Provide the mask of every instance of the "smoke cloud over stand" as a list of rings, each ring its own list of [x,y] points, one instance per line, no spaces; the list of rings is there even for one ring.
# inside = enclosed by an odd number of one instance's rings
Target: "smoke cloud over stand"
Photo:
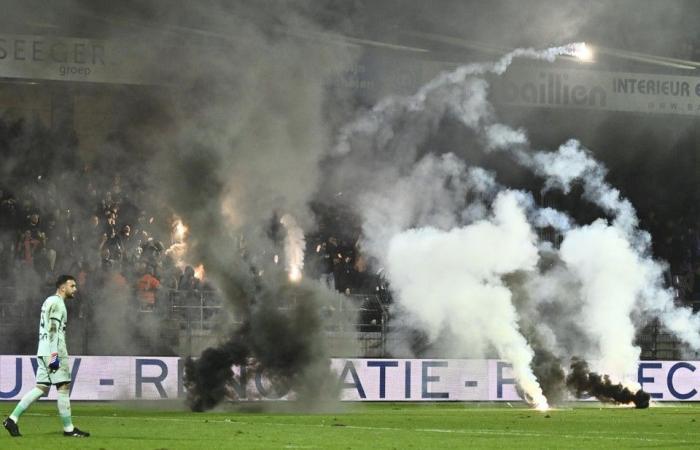
[[[230,395],[231,364],[259,364],[280,390],[293,390],[299,402],[311,404],[327,397],[334,398],[336,386],[322,333],[322,312],[338,295],[313,280],[299,280],[303,263],[304,231],[314,229],[315,219],[309,207],[320,177],[319,164],[328,146],[328,128],[324,114],[329,79],[352,62],[355,54],[345,45],[324,45],[301,34],[323,31],[317,20],[327,5],[267,3],[262,7],[252,2],[236,2],[229,5],[208,2],[207,7],[184,3],[166,13],[162,27],[138,27],[128,38],[134,44],[134,65],[143,74],[153,74],[166,85],[124,109],[127,115],[143,108],[151,113],[142,121],[126,117],[123,144],[149,148],[149,154],[144,166],[151,183],[147,188],[153,202],[165,212],[177,214],[188,227],[186,260],[203,264],[209,282],[220,291],[232,320],[220,329],[219,344],[185,365],[189,405],[196,410],[209,409]],[[273,261],[276,254],[285,254],[296,285],[291,284],[282,268]],[[284,214],[287,231],[286,243],[274,231],[277,214]],[[144,22],[150,23],[160,11],[154,4],[143,8]],[[105,15],[99,6],[87,4],[83,8],[101,18]]]

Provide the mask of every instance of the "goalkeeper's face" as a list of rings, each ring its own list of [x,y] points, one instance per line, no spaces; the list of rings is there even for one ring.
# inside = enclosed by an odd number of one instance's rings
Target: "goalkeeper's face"
[[[69,280],[65,283],[64,288],[65,298],[73,298],[75,294],[77,291],[77,285],[75,281],[73,280]]]

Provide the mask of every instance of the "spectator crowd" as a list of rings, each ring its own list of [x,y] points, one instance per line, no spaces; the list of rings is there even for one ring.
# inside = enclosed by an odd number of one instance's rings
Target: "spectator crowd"
[[[0,287],[14,289],[18,292],[33,292],[27,285],[48,286],[58,274],[69,273],[77,277],[80,288],[79,293],[94,292],[108,285],[128,291],[146,307],[155,305],[159,290],[178,289],[193,290],[203,288],[191,267],[178,267],[166,251],[169,245],[171,217],[160,217],[149,209],[137,174],[126,182],[112,163],[97,160],[95,164],[80,164],[76,151],[76,140],[63,132],[44,129],[38,122],[30,124],[23,120],[4,120],[0,119],[0,155],[4,160],[0,189]]]
[[[94,164],[55,164],[56,161],[77,161],[75,139],[19,121],[14,122],[0,119],[0,155],[7,161],[0,184],[0,286],[15,287],[23,283],[49,283],[60,273],[75,274],[83,292],[95,292],[108,284],[130,292],[143,308],[153,308],[161,298],[160,291],[194,291],[208,287],[198,278],[193,267],[178,264],[167,250],[174,242],[172,236],[174,217],[162,216],[162,209],[153,208],[139,173],[129,173],[128,180],[111,164],[97,160]],[[359,249],[359,227],[350,224],[331,208],[316,207],[321,224],[317,233],[307,237],[305,275],[320,279],[338,292],[353,295],[377,296],[384,304],[392,301],[381,271],[371,270]],[[669,281],[683,299],[700,302],[700,236],[696,216],[673,218],[664,222],[652,217],[642,218],[654,237],[654,253],[670,262]]]

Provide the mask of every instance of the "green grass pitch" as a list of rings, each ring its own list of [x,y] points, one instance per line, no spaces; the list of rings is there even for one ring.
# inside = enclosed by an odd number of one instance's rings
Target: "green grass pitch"
[[[663,405],[644,410],[616,407],[601,407],[597,404],[577,404],[543,413],[516,404],[472,403],[433,403],[427,404],[385,403],[361,403],[341,404],[333,412],[299,413],[290,409],[290,404],[274,403],[262,405],[230,405],[215,412],[191,413],[180,404],[73,403],[74,424],[93,433],[89,439],[63,438],[54,402],[37,403],[22,417],[19,424],[24,437],[12,439],[3,429],[0,438],[0,449],[64,449],[72,448],[115,449],[217,449],[232,448],[283,449],[399,449],[486,448],[514,449],[529,448],[699,448],[700,442],[700,405],[688,404]],[[3,418],[15,403],[0,402]]]

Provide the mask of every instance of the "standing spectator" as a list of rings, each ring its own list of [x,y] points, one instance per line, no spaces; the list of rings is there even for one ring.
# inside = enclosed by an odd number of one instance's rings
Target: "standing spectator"
[[[86,240],[91,247],[99,246],[104,235],[103,228],[100,222],[100,219],[98,215],[92,215],[86,227],[83,229],[81,239]]]
[[[163,270],[160,279],[162,288],[163,287],[170,290],[174,290],[178,288],[178,283],[182,275],[182,270],[178,267],[170,256],[166,256],[163,260]]]
[[[183,318],[188,322],[188,324],[196,320],[199,315],[197,311],[201,306],[200,280],[195,277],[195,272],[193,267],[188,265],[185,268],[178,284],[178,294],[180,305],[185,307],[184,308],[185,313]]]
[[[148,240],[141,245],[142,253],[141,260],[151,267],[156,268],[160,266],[162,253],[163,253],[164,249],[162,242],[154,240],[151,236]]]
[[[112,270],[113,262],[110,257],[110,253],[108,248],[102,246],[100,250],[100,267],[102,268],[102,272],[105,273]]]
[[[33,267],[34,263],[34,256],[38,247],[41,243],[39,239],[33,239],[32,236],[31,231],[28,229],[23,232],[18,241],[17,246],[17,253],[19,257],[21,262],[27,266]]]
[[[27,228],[31,233],[33,237],[37,237],[42,232],[40,224],[40,217],[38,213],[33,213],[29,215],[29,223]]]
[[[136,286],[136,293],[142,307],[149,309],[154,309],[156,302],[157,293],[160,288],[161,284],[155,274],[153,267],[145,267],[144,265],[143,274],[138,280]]]
[[[26,267],[33,267],[39,270],[43,269],[42,265],[45,261],[41,261],[42,252],[45,245],[45,235],[40,227],[38,214],[34,213],[29,216],[29,223],[22,233],[17,244],[17,254]]]
[[[15,198],[12,196],[8,196],[0,199],[0,232],[5,231],[14,231],[19,225],[19,216]]]
[[[200,280],[195,277],[195,272],[193,266],[186,266],[180,279],[178,283],[178,290],[185,291],[189,291],[196,290],[200,289]]]
[[[16,234],[19,227],[18,220],[18,216],[15,199],[11,196],[0,198],[0,245],[3,249],[0,252],[0,278],[5,279],[10,277],[13,265],[12,262],[15,256],[16,246]]]
[[[109,238],[117,234],[116,214],[110,210],[105,214],[106,220],[105,226],[103,232]]]
[[[140,211],[137,216],[137,220],[133,228],[132,232],[139,237],[144,245],[153,235],[152,228],[151,224],[148,219],[145,211]]]
[[[104,197],[101,202],[101,208],[103,212],[107,215],[109,215],[112,211],[115,205],[115,203],[112,197],[112,193],[109,191],[105,193]]]
[[[122,226],[118,236],[120,240],[123,253],[123,258],[126,263],[130,264],[134,264],[137,260],[138,256],[137,248],[139,247],[139,243],[135,237],[131,233],[131,226],[127,224]]]
[[[317,245],[317,253],[319,260],[320,281],[330,289],[335,290],[334,268],[333,263],[333,256],[329,250],[329,244],[327,241]]]
[[[113,261],[112,266],[116,266],[120,267],[123,260],[124,251],[121,238],[116,232],[117,231],[113,230],[108,238],[104,241],[103,248],[106,248],[109,252],[109,259]]]

